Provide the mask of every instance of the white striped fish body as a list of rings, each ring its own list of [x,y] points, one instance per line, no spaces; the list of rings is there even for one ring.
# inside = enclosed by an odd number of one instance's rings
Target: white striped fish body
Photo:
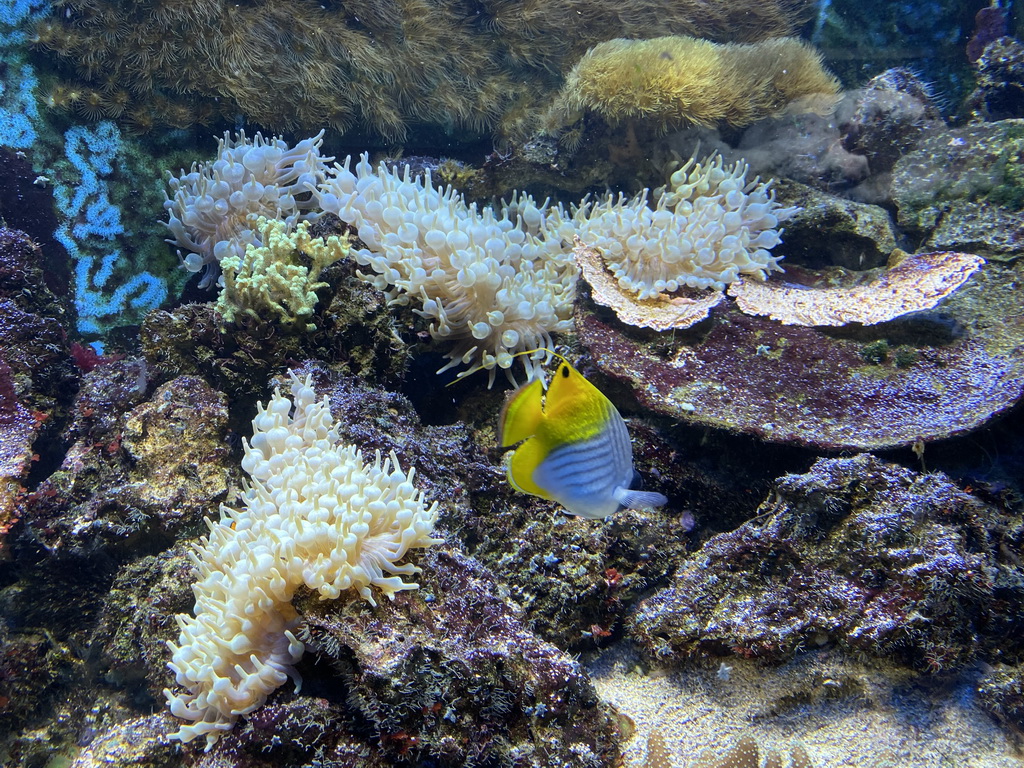
[[[627,490],[633,478],[632,448],[626,425],[618,413],[614,412],[603,430],[593,437],[579,442],[564,444],[552,450],[534,470],[533,479],[536,485],[549,490],[550,496],[572,514],[590,518],[605,518],[622,507],[616,495],[619,490]]]
[[[624,421],[612,403],[569,364],[563,360],[544,395],[540,381],[535,381],[519,389],[506,404],[499,419],[499,439],[503,447],[519,443],[508,464],[508,480],[517,490],[556,501],[573,514],[590,518],[605,518],[623,507],[635,508],[658,507],[668,502],[662,494],[629,490],[634,476],[631,441]]]

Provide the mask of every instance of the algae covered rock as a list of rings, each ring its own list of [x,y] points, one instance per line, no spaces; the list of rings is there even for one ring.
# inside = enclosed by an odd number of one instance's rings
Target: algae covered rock
[[[643,602],[630,621],[629,632],[655,657],[707,654],[784,659],[805,648],[835,644],[848,649],[884,657],[930,672],[962,666],[978,654],[1014,659],[1021,655],[1021,618],[1005,612],[1024,597],[1019,561],[998,550],[998,540],[1006,520],[1001,511],[962,491],[941,474],[919,474],[868,455],[846,459],[820,459],[805,475],[788,475],[778,480],[775,491],[760,507],[758,517],[731,532],[715,536],[685,562],[672,585]]]
[[[1024,120],[1012,119],[931,133],[895,164],[892,183],[892,198],[898,209],[898,224],[928,238],[925,246],[932,248],[970,251],[989,258],[1010,259],[1024,251],[1024,228],[1020,223],[1024,207]]]
[[[463,555],[434,548],[423,553],[419,590],[401,593],[375,610],[355,601],[347,604],[298,598],[305,625],[300,639],[329,664],[344,683],[349,704],[378,736],[380,750],[395,762],[411,759],[444,765],[609,766],[618,764],[617,729],[611,711],[601,704],[587,673],[574,659],[528,631],[521,609],[508,600],[487,570]]]
[[[852,112],[842,120],[842,145],[849,151],[865,156],[873,173],[889,172],[897,160],[911,149],[928,133],[945,127],[940,112],[935,103],[930,86],[914,71],[900,67],[894,67],[874,77],[855,95]]]
[[[1024,393],[1024,295],[1015,287],[1024,274],[1024,266],[987,264],[935,309],[872,325],[852,323],[841,329],[789,326],[765,318],[746,316],[730,301],[713,308],[709,319],[684,332],[652,333],[624,325],[599,308],[593,313],[582,300],[577,306],[577,332],[597,367],[611,378],[626,384],[641,404],[649,410],[683,422],[753,435],[771,442],[803,445],[816,448],[864,450],[909,445],[967,433],[1014,406]],[[800,283],[835,287],[864,282],[869,273],[833,271],[802,275]],[[792,281],[801,271],[791,268],[785,277]]]
[[[977,61],[976,88],[967,101],[973,108],[973,114],[987,121],[1024,117],[1024,43],[1005,34],[987,43]],[[999,9],[1005,14],[1006,9]]]
[[[228,440],[228,416],[226,398],[195,377],[181,377],[161,387],[147,399],[149,369],[141,359],[106,362],[85,375],[74,407],[72,422],[64,437],[70,445],[60,468],[40,484],[26,501],[24,513],[30,524],[25,534],[46,547],[51,557],[73,550],[104,551],[120,559],[166,546],[168,539],[183,527],[199,524],[203,516],[226,496],[233,463]]]
[[[825,193],[798,183],[784,181],[774,187],[779,201],[786,206],[795,206],[800,209],[786,222],[783,242],[786,261],[782,266],[792,262],[813,268],[837,266],[858,270],[870,269],[883,266],[897,245],[896,235],[887,211],[879,206],[856,202]],[[822,231],[828,232],[828,248],[822,248]]]
[[[133,474],[146,480],[137,486],[138,497],[148,506],[167,508],[167,513],[193,521],[217,504],[227,494],[231,449],[225,438],[228,420],[227,398],[197,377],[178,377],[157,389],[151,399],[135,408],[126,419],[120,444],[134,463]]]

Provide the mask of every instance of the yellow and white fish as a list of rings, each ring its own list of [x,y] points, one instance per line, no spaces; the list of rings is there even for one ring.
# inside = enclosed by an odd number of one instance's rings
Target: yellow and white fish
[[[613,404],[563,358],[555,354],[562,360],[545,392],[543,383],[539,378],[519,388],[506,403],[499,417],[499,442],[503,448],[521,443],[514,451],[508,464],[508,480],[519,491],[559,502],[570,514],[597,519],[604,518],[625,507],[635,509],[657,507],[667,503],[667,498],[661,494],[630,489],[634,476],[631,440],[624,421]]]

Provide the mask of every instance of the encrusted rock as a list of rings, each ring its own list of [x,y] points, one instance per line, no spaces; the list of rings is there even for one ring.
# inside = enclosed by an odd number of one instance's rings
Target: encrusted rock
[[[234,462],[229,460],[226,399],[197,378],[181,378],[162,387],[147,401],[149,368],[142,360],[108,361],[86,374],[73,410],[73,420],[64,437],[70,445],[60,468],[40,484],[26,501],[25,515],[30,524],[28,532],[55,555],[80,547],[87,551],[111,548],[107,553],[138,554],[134,547],[152,548],[164,543],[182,526],[195,525],[225,497]]]
[[[979,700],[983,708],[1005,725],[1009,726],[1014,732],[1019,733],[1024,729],[1024,664],[1017,663],[997,666],[990,668],[978,687]]]
[[[783,181],[775,186],[777,197],[784,205],[798,207],[798,211],[786,223],[780,252],[786,256],[781,265],[784,270],[792,263],[811,268],[836,266],[859,270],[883,266],[897,244],[895,233],[887,211],[879,206],[856,202],[835,196],[792,181]],[[822,236],[823,231],[829,233],[826,240]]]
[[[348,704],[370,724],[380,750],[394,761],[408,759],[452,765],[494,764],[595,767],[615,765],[618,758],[615,720],[601,703],[585,670],[569,656],[527,630],[521,610],[506,599],[489,573],[471,558],[434,548],[423,554],[419,590],[397,594],[395,600],[372,609],[362,602],[339,603],[300,597],[299,609],[306,621],[301,639],[332,666],[348,688]]]
[[[134,463],[133,474],[146,480],[137,486],[138,498],[148,506],[166,508],[168,515],[194,520],[214,507],[226,495],[228,486],[230,447],[225,439],[228,420],[227,398],[197,377],[179,377],[158,388],[151,398],[134,409],[126,418],[120,444]]]
[[[762,504],[757,517],[733,531],[715,536],[683,564],[672,585],[642,603],[628,629],[649,654],[659,657],[708,653],[784,659],[804,648],[835,644],[874,655],[885,656],[930,672],[962,666],[978,654],[1013,658],[1021,652],[1020,618],[1005,615],[1005,606],[1024,599],[1024,583],[1018,559],[1000,551],[998,544],[1007,520],[1001,512],[956,487],[942,474],[922,475],[865,454],[851,459],[821,459],[804,475],[788,475],[778,480],[774,494]]]
[[[993,40],[986,45],[977,61],[976,88],[967,101],[976,117],[987,121],[1024,117],[1024,43],[1012,37],[1004,35]],[[997,12],[1003,9],[992,9]]]
[[[852,113],[841,122],[842,143],[847,150],[867,157],[872,174],[890,171],[897,160],[908,151],[927,133],[945,127],[939,111],[934,103],[930,87],[918,74],[905,68],[896,67],[888,70],[874,77],[856,94]]]
[[[871,326],[844,329],[841,333],[818,327],[784,326],[772,320],[746,316],[730,301],[715,308],[707,321],[686,332],[656,334],[622,325],[602,311],[590,312],[581,304],[577,311],[577,332],[599,370],[628,386],[638,401],[650,410],[684,422],[751,434],[772,442],[800,444],[817,448],[867,450],[924,442],[970,432],[1015,404],[1024,393],[1024,295],[1015,287],[1024,277],[1022,265],[989,264],[936,309]]]
[[[173,768],[181,765],[181,757],[168,747],[163,736],[172,718],[166,712],[127,720],[102,731],[70,762],[70,768],[127,768],[131,766],[144,766],[148,768]]]
[[[898,210],[898,223],[927,238],[926,248],[973,252],[989,258],[1010,259],[1024,251],[1024,229],[1021,212],[1024,207],[1024,120],[1014,119],[934,132],[922,140],[915,149],[897,162],[893,173],[892,196]]]

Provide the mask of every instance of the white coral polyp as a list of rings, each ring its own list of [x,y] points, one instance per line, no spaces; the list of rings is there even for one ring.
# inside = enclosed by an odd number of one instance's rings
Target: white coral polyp
[[[205,735],[208,750],[242,716],[255,710],[291,676],[298,688],[301,682],[294,668],[305,649],[294,633],[300,621],[290,601],[301,585],[320,593],[321,599],[333,599],[352,589],[375,606],[373,587],[392,599],[396,592],[419,587],[402,579],[419,571],[412,564],[398,564],[410,550],[441,542],[430,536],[437,517],[437,503],[428,506],[413,484],[414,470],[403,473],[394,454],[382,461],[379,451],[372,463],[365,463],[356,447],[342,444],[325,398],[317,402],[308,378],[303,382],[292,374],[291,400],[277,391],[265,408],[259,407],[251,443],[246,443],[242,465],[253,481],[245,493],[243,510],[222,507],[219,523],[207,521],[210,531],[190,556],[197,570],[195,616],[178,615],[179,641],[168,644],[173,656],[169,665],[184,693],[165,692],[172,715],[190,721],[171,736],[185,742]]]
[[[747,165],[741,161],[726,169],[720,155],[698,164],[693,158],[672,175],[669,188],[661,194],[653,208],[648,205],[648,190],[629,200],[611,195],[598,203],[584,203],[573,217],[582,242],[599,250],[623,290],[633,292],[642,300],[686,286],[699,289],[720,288],[746,274],[763,280],[771,271],[782,271],[770,250],[781,242],[778,224],[792,216],[798,208],[784,208],[775,202],[770,183],[746,182]]]
[[[516,196],[497,214],[490,208],[479,210],[450,188],[435,188],[428,172],[423,179],[412,179],[407,168],[401,177],[382,164],[374,171],[365,154],[352,170],[350,157],[334,168],[316,191],[319,206],[354,227],[367,247],[355,252],[358,263],[373,272],[360,275],[385,293],[393,304],[419,303],[418,313],[430,321],[429,330],[433,338],[455,341],[445,368],[474,363],[490,370],[492,382],[496,368],[509,369],[517,352],[551,346],[551,334],[569,330],[577,273],[571,258],[572,225],[563,216],[560,208],[546,210],[527,195]]]
[[[259,216],[285,221],[290,228],[307,217],[305,213],[314,204],[307,188],[323,175],[326,164],[332,157],[322,158],[319,153],[324,131],[302,141],[293,147],[276,137],[266,141],[259,132],[250,142],[242,131],[233,141],[227,131],[219,141],[217,157],[212,163],[193,163],[190,171],[179,176],[169,175],[169,186],[172,193],[164,203],[169,219],[166,225],[174,236],[169,242],[181,249],[179,254],[185,267],[193,273],[207,268],[200,287],[212,285],[220,275],[218,263],[228,256],[243,258],[247,244],[261,246],[255,222]]]

